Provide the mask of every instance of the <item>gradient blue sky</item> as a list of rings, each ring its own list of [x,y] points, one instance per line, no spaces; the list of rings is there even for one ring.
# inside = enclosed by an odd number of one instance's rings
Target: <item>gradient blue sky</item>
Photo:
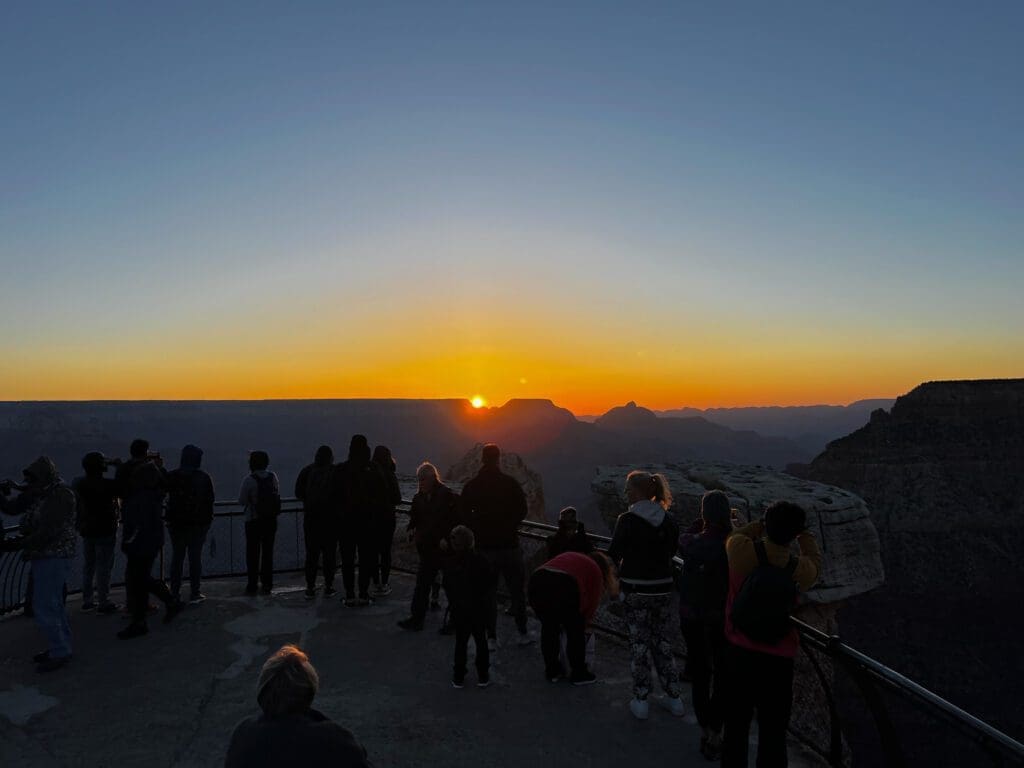
[[[925,379],[1024,375],[1024,82],[1024,3],[707,4],[245,3],[4,4],[0,12],[0,255],[2,271],[0,399],[317,396],[546,396],[582,412],[632,399],[654,406],[829,402],[898,394]]]

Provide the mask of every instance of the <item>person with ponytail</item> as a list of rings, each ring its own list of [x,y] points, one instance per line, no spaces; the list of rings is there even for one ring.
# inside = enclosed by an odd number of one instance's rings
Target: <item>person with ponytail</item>
[[[651,656],[666,697],[657,701],[674,716],[681,717],[686,713],[681,697],[680,678],[668,636],[671,611],[670,599],[673,586],[673,560],[679,536],[678,526],[667,512],[673,501],[667,480],[662,474],[634,471],[627,475],[625,493],[630,507],[617,520],[608,554],[618,566],[630,644],[634,694],[629,709],[638,720],[649,717],[648,696],[651,690]]]

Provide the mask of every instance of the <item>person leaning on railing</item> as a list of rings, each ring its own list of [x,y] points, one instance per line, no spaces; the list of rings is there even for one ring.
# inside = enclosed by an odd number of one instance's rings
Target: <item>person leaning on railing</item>
[[[776,502],[766,509],[763,521],[756,521],[733,532],[726,541],[729,569],[729,589],[725,617],[725,632],[727,643],[725,670],[726,688],[722,765],[726,768],[746,768],[750,725],[755,709],[758,717],[758,766],[785,766],[787,762],[787,731],[791,713],[794,661],[800,637],[788,618],[796,605],[799,591],[806,591],[818,580],[822,563],[822,555],[815,538],[806,527],[806,513],[800,506],[789,502]],[[796,557],[789,551],[794,538],[799,545],[800,556]]]

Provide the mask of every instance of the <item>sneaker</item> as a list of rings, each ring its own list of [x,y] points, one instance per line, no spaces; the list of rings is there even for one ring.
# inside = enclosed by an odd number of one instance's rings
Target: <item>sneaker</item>
[[[491,686],[491,681],[489,677],[484,677],[486,678],[481,679],[476,683],[477,687],[482,689]]]
[[[355,607],[357,604],[357,600],[355,596],[348,596],[341,599],[341,601],[345,607]]]
[[[629,709],[636,719],[641,720],[646,720],[649,716],[649,705],[647,701],[633,698],[629,704]]]
[[[332,586],[325,586],[323,593],[325,597],[332,597],[337,594],[337,590]]]
[[[392,587],[386,583],[381,585],[374,590],[375,594],[379,596],[386,596],[392,594]]]
[[[316,595],[316,589],[307,588],[305,591],[305,597],[307,600],[311,600],[315,599]]]
[[[96,604],[90,601],[82,604],[80,610],[83,612],[91,612],[96,608]]]
[[[100,605],[97,609],[97,614],[106,615],[116,613],[122,608],[119,604],[109,601]]]
[[[367,596],[363,596],[358,598],[355,602],[355,607],[366,607],[372,605],[374,601]]]
[[[419,631],[423,630],[423,622],[417,620],[412,617],[396,622],[400,628],[411,631]]]
[[[597,679],[596,675],[591,672],[587,671],[581,674],[573,674],[570,678],[571,683],[576,686],[583,686],[595,683]]]
[[[464,689],[464,681],[457,678],[453,678],[451,682],[452,687],[456,689]]]
[[[664,697],[656,699],[656,703],[675,717],[682,717],[686,715],[685,705],[680,697],[672,698]]]
[[[517,638],[517,645],[522,646],[526,646],[531,644],[535,642],[535,637],[531,634],[527,632],[519,634]]]
[[[49,658],[37,664],[36,671],[40,673],[44,673],[53,671],[62,667],[69,663],[71,659],[70,655],[66,656]]]
[[[117,633],[118,639],[130,639],[148,634],[148,625],[144,623],[132,623],[129,626]]]
[[[168,604],[163,621],[166,624],[170,623],[177,615],[183,611],[185,607],[185,602],[178,600]]]
[[[189,604],[195,605],[200,604],[207,599],[204,593],[198,593],[190,597]]]

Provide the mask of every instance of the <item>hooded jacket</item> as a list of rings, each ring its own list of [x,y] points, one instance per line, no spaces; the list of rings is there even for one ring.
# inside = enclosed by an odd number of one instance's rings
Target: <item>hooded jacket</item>
[[[215,493],[211,476],[200,468],[203,454],[202,448],[192,445],[186,445],[182,450],[179,468],[168,473],[168,491],[166,519],[169,528],[188,525],[207,526],[213,522]]]
[[[679,536],[678,527],[662,506],[654,501],[644,500],[633,504],[617,520],[608,554],[619,566],[619,575],[623,591],[651,595],[662,595],[671,593],[673,580],[673,560]]]
[[[368,444],[354,438],[350,447],[348,460],[336,466],[334,492],[335,504],[340,513],[342,527],[351,531],[362,531],[368,526],[375,513],[387,504],[387,493],[386,482],[381,468],[371,460],[371,454]]]
[[[458,511],[459,496],[447,486],[439,482],[429,494],[417,491],[412,500],[407,530],[413,532],[416,545],[421,561],[437,563],[440,553],[440,544],[451,532],[454,527],[459,524]]]
[[[32,487],[21,495],[15,504],[28,494],[28,501],[18,507],[25,510],[20,525],[22,557],[26,560],[49,558],[72,558],[75,553],[77,537],[75,526],[76,498],[72,490],[64,485],[53,462],[48,457],[40,457],[24,470],[24,475],[30,479]],[[5,499],[0,499],[0,503],[8,504]]]
[[[137,461],[125,479],[123,509],[122,550],[130,557],[154,557],[162,547],[164,538],[163,505],[167,482],[166,474],[153,461]]]
[[[316,453],[314,462],[306,466],[299,472],[294,489],[294,495],[303,503],[304,513],[307,518],[327,518],[331,516],[332,506],[332,490],[335,479],[334,453],[326,446],[322,446]]]

